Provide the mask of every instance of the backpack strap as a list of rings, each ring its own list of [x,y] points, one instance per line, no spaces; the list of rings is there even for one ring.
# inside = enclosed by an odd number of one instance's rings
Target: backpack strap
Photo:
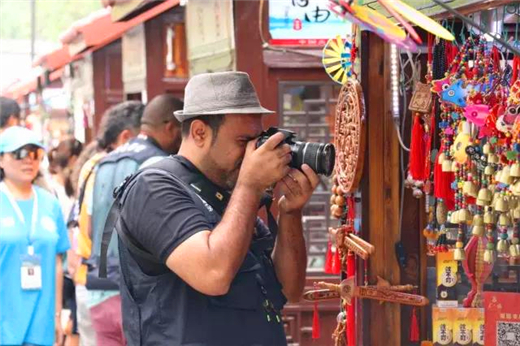
[[[136,178],[145,172],[156,171],[169,173],[176,180],[185,185],[190,187],[201,199],[205,201],[222,217],[229,201],[230,195],[227,191],[223,191],[210,181],[201,172],[192,172],[180,162],[170,157],[162,160],[152,165],[138,171],[134,174],[127,177],[114,191],[114,201],[110,209],[103,231],[100,256],[99,277],[106,278],[107,272],[107,254],[114,227],[123,243],[135,255],[153,263],[164,264],[160,261],[152,254],[144,249],[125,229],[122,224],[123,221],[120,216],[124,197],[136,182]],[[265,194],[262,199],[260,207],[265,206],[268,218],[268,227],[272,237],[271,244],[276,238],[278,227],[275,219],[270,210],[273,199],[271,195]],[[267,249],[267,242],[265,238],[264,241],[252,245],[252,249],[261,250]]]

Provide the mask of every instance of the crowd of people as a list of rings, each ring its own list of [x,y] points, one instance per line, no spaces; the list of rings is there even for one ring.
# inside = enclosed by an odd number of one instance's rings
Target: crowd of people
[[[243,345],[283,346],[287,344],[281,313],[286,301],[299,301],[304,288],[307,257],[302,224],[302,211],[320,180],[308,164],[292,167],[292,150],[281,131],[260,143],[257,139],[263,134],[262,117],[273,112],[261,106],[249,76],[242,72],[220,72],[196,75],[187,84],[183,102],[167,94],[155,97],[146,106],[137,101],[127,101],[106,110],[95,140],[85,146],[73,139],[66,138],[47,152],[34,133],[20,125],[20,107],[12,100],[1,98],[0,103],[0,345],[44,346],[57,345],[105,346],[142,345],[238,346]],[[278,220],[269,211],[274,197],[267,193],[275,184],[279,186],[280,196],[277,201]],[[267,226],[257,214],[261,207],[266,207]]]
[[[160,158],[178,152],[181,140],[180,125],[172,114],[183,107],[182,102],[170,95],[160,95],[144,106],[141,102],[127,101],[112,107],[103,114],[97,138],[86,146],[74,138],[63,138],[58,145],[47,150],[34,132],[22,126],[21,111],[16,101],[5,97],[0,98],[0,319],[0,345],[44,346],[49,345],[126,345],[122,324],[119,288],[117,244],[109,252],[111,274],[108,279],[98,279],[97,270],[99,244],[105,221],[112,202],[112,191],[129,175]]]

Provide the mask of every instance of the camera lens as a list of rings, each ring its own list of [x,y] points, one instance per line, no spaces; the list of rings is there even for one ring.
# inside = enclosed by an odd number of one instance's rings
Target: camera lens
[[[335,147],[331,144],[326,144],[306,142],[297,142],[292,146],[293,156],[293,160],[292,164],[297,168],[300,168],[304,164],[308,165],[318,174],[329,176],[332,174],[335,162]]]

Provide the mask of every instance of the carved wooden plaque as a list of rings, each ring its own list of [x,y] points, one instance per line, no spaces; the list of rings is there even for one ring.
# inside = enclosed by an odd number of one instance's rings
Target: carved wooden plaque
[[[409,110],[421,113],[429,113],[431,108],[432,102],[431,86],[427,84],[417,83],[411,100],[409,106]]]

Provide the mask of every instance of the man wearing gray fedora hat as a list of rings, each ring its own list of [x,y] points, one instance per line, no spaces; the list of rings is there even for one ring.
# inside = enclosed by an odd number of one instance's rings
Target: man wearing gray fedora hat
[[[287,345],[280,312],[287,301],[299,301],[304,287],[307,257],[302,228],[302,210],[318,184],[319,178],[307,164],[297,169],[290,168],[291,149],[281,133],[271,136],[261,145],[257,145],[257,138],[262,132],[262,115],[273,113],[260,105],[256,92],[247,74],[242,72],[223,72],[197,75],[186,86],[183,110],[173,113],[181,123],[183,139],[179,153],[147,168],[129,180],[116,193],[121,195],[121,212],[117,230],[119,235],[122,278],[122,299],[124,328],[129,345],[227,345],[263,345],[268,346]],[[280,187],[281,196],[278,200],[278,218],[277,223],[268,210],[272,200],[264,192],[275,184]],[[268,226],[256,215],[261,206],[267,206]]]

